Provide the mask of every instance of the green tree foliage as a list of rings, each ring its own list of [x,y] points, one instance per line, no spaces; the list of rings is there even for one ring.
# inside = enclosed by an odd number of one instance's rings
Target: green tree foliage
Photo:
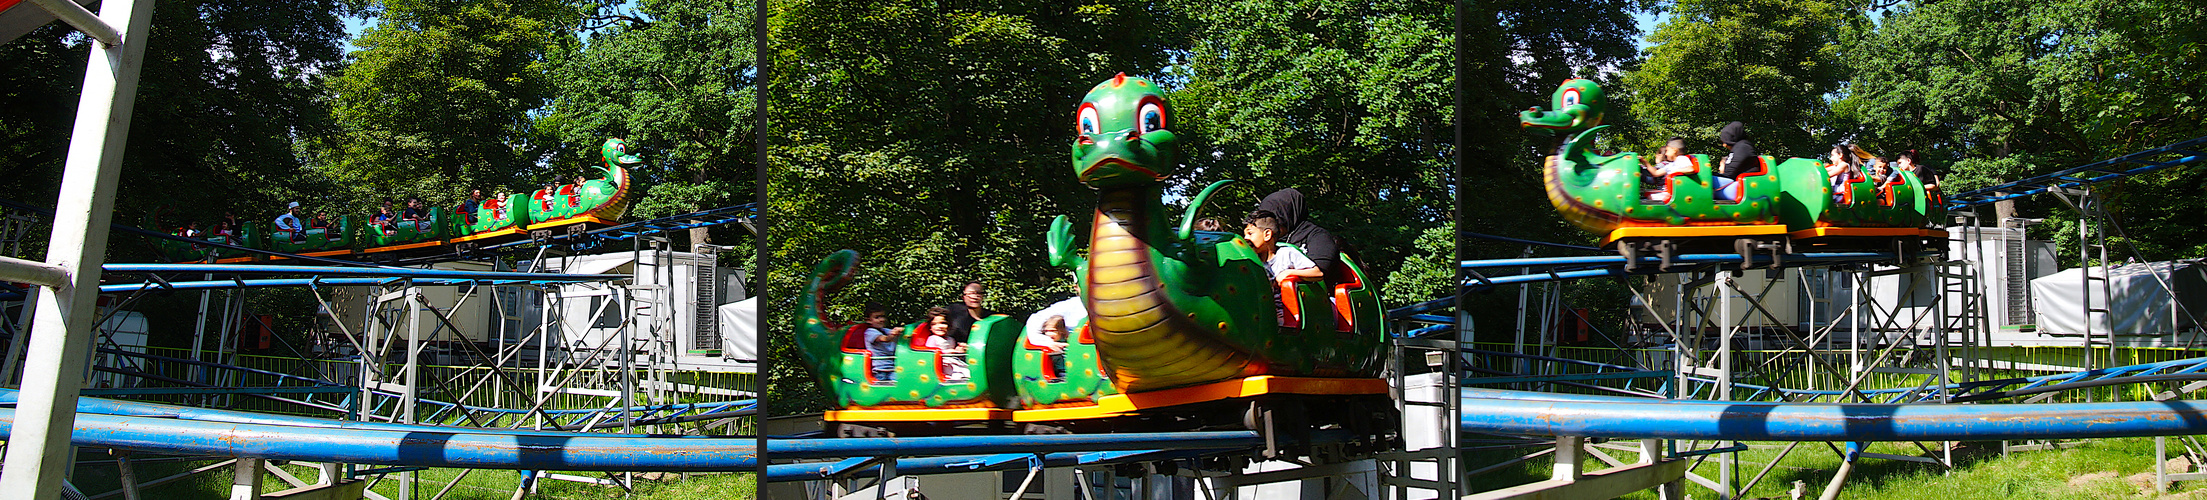
[[[1453,260],[1453,250],[1436,253],[1414,246],[1417,237],[1454,217],[1453,116],[1452,10],[1447,3],[1419,1],[1336,1],[1295,3],[1190,1],[1173,4],[1192,28],[1186,62],[1173,68],[1186,86],[1173,95],[1179,118],[1193,130],[1188,151],[1186,195],[1216,179],[1235,179],[1246,184],[1213,198],[1209,212],[1234,222],[1251,211],[1263,194],[1293,186],[1309,197],[1312,219],[1348,241],[1361,265],[1383,283],[1408,260],[1425,259],[1427,266]],[[1422,288],[1423,301],[1447,292],[1446,288]]]
[[[1635,41],[1641,34],[1631,16],[1649,8],[1634,0],[1600,0],[1566,3],[1537,0],[1465,1],[1457,59],[1463,87],[1462,160],[1458,167],[1462,181],[1458,250],[1466,258],[1480,259],[1576,253],[1477,238],[1470,233],[1579,244],[1593,239],[1557,216],[1542,191],[1541,160],[1554,149],[1558,138],[1519,127],[1516,113],[1534,105],[1547,106],[1556,86],[1569,78],[1591,78],[1604,83],[1612,100],[1607,124],[1630,123],[1626,110],[1631,88],[1614,84],[1618,73],[1638,67]],[[1462,306],[1481,325],[1510,325],[1517,306],[1515,289],[1467,294]],[[1503,328],[1484,328],[1478,340],[1508,342],[1511,333]],[[1622,301],[1614,297],[1611,302],[1576,305],[1598,307]]]
[[[1634,98],[1629,107],[1635,119],[1646,126],[1644,150],[1652,150],[1670,136],[1686,137],[1696,153],[1715,147],[1715,131],[1729,121],[1742,121],[1762,153],[1777,156],[1813,156],[1832,141],[1828,134],[1813,134],[1808,128],[1823,128],[1819,118],[1829,115],[1827,95],[1838,89],[1846,74],[1836,42],[1855,14],[1832,2],[1779,0],[1680,0],[1669,10],[1669,19],[1648,36],[1653,45],[1639,69],[1623,76]]]
[[[325,187],[304,174],[290,138],[317,130],[328,122],[328,107],[316,97],[321,75],[340,65],[345,6],[336,1],[164,0],[156,3],[116,200],[116,222],[142,226],[147,213],[162,210],[161,226],[179,227],[190,221],[212,222],[228,209],[250,218],[272,217],[278,202],[290,199],[318,199]],[[58,21],[0,46],[0,106],[0,164],[10,175],[0,176],[0,198],[48,207],[53,206],[92,41]],[[145,314],[152,328],[149,344],[164,347],[189,347],[197,294],[146,298],[130,302],[129,310]],[[111,238],[109,262],[147,262],[155,260],[143,238],[118,234]],[[312,301],[276,314],[281,325],[296,326],[314,318]],[[42,226],[26,236],[26,256],[36,259],[48,231]],[[297,295],[278,292],[255,294],[257,306]]]
[[[377,22],[353,42],[361,49],[350,55],[351,63],[328,83],[337,130],[313,138],[309,148],[325,176],[350,189],[358,200],[402,194],[426,194],[432,201],[457,198],[454,186],[508,182],[546,157],[547,142],[528,115],[547,104],[558,89],[550,73],[551,60],[576,49],[578,42],[570,28],[577,25],[582,10],[566,0],[378,0],[370,8]]]
[[[1952,171],[1944,187],[1951,192],[1986,186],[2207,134],[2207,88],[2198,84],[2207,77],[2207,10],[2196,2],[2079,0],[2032,2],[2005,0],[1963,0],[1905,4],[1870,34],[1845,46],[1855,73],[1843,98],[1833,106],[1845,119],[1862,123],[1864,141],[1888,150],[1917,149]],[[2189,167],[2101,187],[2112,196],[2109,205],[2143,258],[2155,260],[2207,255],[2207,231],[2193,219],[2207,207],[2207,170]],[[2050,198],[2034,196],[2019,207],[2023,216],[2069,219],[2075,215]],[[2064,220],[2038,236],[2074,241],[2074,225]]]
[[[892,305],[892,318],[913,322],[926,307],[950,303],[966,280],[990,284],[992,309],[1031,311],[1072,293],[1065,273],[1046,266],[1040,251],[1048,221],[1060,214],[1081,215],[1082,202],[1094,196],[1068,172],[1065,149],[1072,139],[1072,108],[1087,88],[1115,73],[1154,74],[1165,66],[1166,20],[1148,2],[959,2],[878,0],[874,1],[795,1],[771,5],[769,35],[776,53],[769,113],[779,145],[771,153],[768,217],[772,225],[768,297],[790,297],[818,259],[842,247],[860,250],[864,274],[842,296],[849,306],[872,300]],[[768,383],[776,390],[810,390],[781,321],[768,321],[781,336],[769,341],[775,359]],[[784,399],[803,406],[807,398],[794,394]]]
[[[632,149],[647,154],[648,167],[634,173],[648,191],[631,211],[641,217],[657,217],[752,201],[755,195],[753,185],[756,148],[753,2],[738,0],[687,1],[649,0],[635,2],[633,12],[600,6],[585,25],[603,23],[605,28],[590,35],[582,51],[558,61],[552,73],[560,92],[537,126],[556,136],[570,150],[559,157],[557,164],[596,164],[599,160],[596,145],[609,137],[624,137]]]
[[[315,197],[321,186],[301,171],[290,138],[317,130],[327,122],[328,108],[315,96],[322,74],[339,65],[344,5],[334,1],[187,0],[157,2],[117,198],[118,223],[138,224],[147,213],[166,208],[162,226],[181,226],[186,220],[213,221],[224,210],[237,210],[242,217],[274,216],[270,208],[282,200]],[[0,112],[0,152],[11,175],[0,178],[7,199],[50,207],[57,188],[91,41],[57,21],[0,47]],[[116,238],[117,260],[150,261],[140,238]]]

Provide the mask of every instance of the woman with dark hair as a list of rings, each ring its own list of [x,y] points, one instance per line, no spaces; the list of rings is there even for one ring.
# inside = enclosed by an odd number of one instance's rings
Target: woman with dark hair
[[[1826,168],[1827,176],[1832,187],[1832,195],[1834,203],[1847,203],[1849,184],[1862,175],[1855,165],[1854,158],[1849,146],[1844,143],[1834,145],[1829,154]]]
[[[1295,245],[1324,273],[1329,285],[1345,282],[1349,279],[1344,274],[1344,266],[1340,265],[1340,243],[1328,230],[1309,221],[1302,193],[1293,188],[1285,188],[1267,195],[1257,204],[1257,210],[1269,212],[1274,215],[1277,221],[1278,241]]]

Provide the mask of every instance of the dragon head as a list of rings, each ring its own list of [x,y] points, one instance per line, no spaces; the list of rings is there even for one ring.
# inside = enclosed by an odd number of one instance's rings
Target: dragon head
[[[1155,184],[1173,174],[1178,164],[1177,138],[1169,128],[1170,107],[1159,88],[1149,80],[1120,74],[1094,87],[1084,98],[1076,113],[1077,138],[1072,147],[1073,166],[1079,180],[1093,188],[1113,188]]]
[[[1585,79],[1571,79],[1564,82],[1553,95],[1553,111],[1543,112],[1537,106],[1520,113],[1521,126],[1537,128],[1560,132],[1568,135],[1577,133],[1602,124],[1607,104],[1601,87],[1593,81]]]
[[[627,154],[625,141],[618,138],[610,138],[605,141],[601,148],[601,154],[606,165],[609,169],[617,165],[629,165],[641,163],[642,160],[638,157]]]

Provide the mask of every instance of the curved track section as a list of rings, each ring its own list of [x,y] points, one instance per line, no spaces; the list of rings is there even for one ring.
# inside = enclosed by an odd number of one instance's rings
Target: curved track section
[[[754,469],[758,456],[754,438],[732,439],[610,436],[597,434],[548,435],[516,432],[472,433],[434,426],[399,426],[393,429],[365,429],[225,422],[144,416],[126,416],[86,413],[78,415],[71,440],[75,445],[167,454],[247,457],[360,464],[491,469],[606,471],[660,470],[671,471],[738,471]],[[15,418],[14,409],[0,409],[0,423],[12,429]]]
[[[1986,401],[2097,387],[2157,382],[2207,380],[2207,357],[2201,357],[2038,376],[1977,381],[1951,384],[1856,390],[1856,394],[1888,404]],[[1465,352],[1484,356],[1521,359],[1548,365],[1542,372],[1556,375],[1521,375],[1499,370],[1473,368],[1479,373],[1492,376],[1463,378],[1464,385],[1485,385],[1509,383],[1551,382],[1631,396],[1662,397],[1672,379],[1671,372],[1586,361],[1493,351],[1466,349]],[[1851,393],[1845,391],[1791,389],[1734,382],[1732,401],[1771,402],[1836,402]],[[1665,380],[1664,385],[1654,390],[1619,388],[1595,385],[1593,381],[1643,379]],[[1703,377],[1688,377],[1690,385],[1680,393],[1696,396],[1715,389],[1715,379]]]
[[[483,407],[419,398],[418,404],[434,408],[420,419],[426,421],[467,420],[456,414],[505,415],[539,414],[548,428],[567,430],[620,426],[622,418],[632,418],[631,425],[646,425],[749,415],[757,411],[756,399],[577,409],[540,409]],[[139,360],[137,368],[151,368],[150,363],[184,364],[218,370],[242,372],[275,379],[278,387],[353,387],[313,378],[229,365],[102,348],[102,354]],[[182,412],[219,412],[223,414],[274,417],[278,415],[184,407],[138,402],[80,397],[79,412],[130,415],[175,414]],[[311,395],[244,394],[248,396],[332,411],[346,411],[356,392],[345,392],[338,401],[314,401]],[[100,371],[195,387],[213,387],[205,384],[163,377],[125,367],[97,367]],[[0,403],[14,402],[18,391],[0,388]],[[144,407],[178,408],[183,410],[107,410]],[[399,398],[401,394],[384,390],[370,390],[387,398]],[[329,420],[301,417],[286,417],[325,422]],[[233,419],[227,421],[258,422],[263,420]],[[302,400],[287,396],[307,397]]]
[[[1489,434],[1714,440],[1802,441],[1938,441],[2091,438],[2193,434],[2207,432],[2207,401],[2190,401],[1989,405],[1752,403],[1669,400],[1657,402],[1641,399],[1604,396],[1560,395],[1514,391],[1466,392],[1466,413],[1460,425],[1463,431]]]
[[[79,397],[80,415],[71,441],[76,445],[168,454],[244,457],[380,465],[490,469],[628,471],[643,470],[704,472],[754,470],[759,456],[752,438],[594,434],[356,422]],[[813,479],[868,470],[879,465],[872,457],[936,457],[899,459],[900,474],[1019,468],[1037,460],[1049,465],[1097,465],[1245,452],[1264,446],[1264,439],[1248,431],[1030,436],[968,436],[856,439],[787,439],[770,441],[769,449],[776,457],[801,458],[865,457],[833,462],[776,465],[769,468],[769,481]],[[1323,432],[1312,435],[1312,444],[1341,441],[1346,434]],[[0,409],[0,434],[15,421],[13,409]],[[14,391],[0,393],[0,400],[12,399]],[[973,455],[973,450],[990,450],[991,454]]]

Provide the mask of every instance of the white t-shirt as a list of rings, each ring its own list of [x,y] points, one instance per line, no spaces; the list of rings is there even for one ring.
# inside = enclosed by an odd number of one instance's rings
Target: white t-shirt
[[[294,232],[303,230],[303,226],[298,218],[294,215],[287,212],[277,217],[274,222],[277,230]]]
[[[1273,280],[1277,281],[1290,270],[1317,268],[1315,262],[1309,259],[1305,254],[1295,247],[1276,244],[1273,254],[1267,262]]]
[[[1087,313],[1085,304],[1076,296],[1052,304],[1028,317],[1024,326],[1028,336],[1027,341],[1038,346],[1048,346],[1054,342],[1043,331],[1043,322],[1052,315],[1064,315],[1068,330],[1085,318]],[[1067,331],[1067,342],[1073,342],[1074,331]]]

